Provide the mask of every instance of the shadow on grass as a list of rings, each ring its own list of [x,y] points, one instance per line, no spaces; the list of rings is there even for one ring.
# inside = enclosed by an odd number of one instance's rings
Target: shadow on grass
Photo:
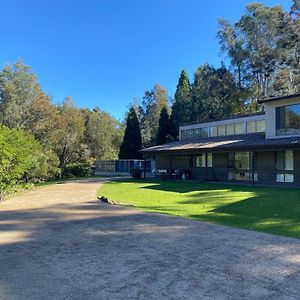
[[[267,232],[292,237],[300,238],[300,189],[284,187],[268,187],[225,184],[216,184],[175,181],[145,180],[127,180],[126,182],[139,184],[138,189],[175,193],[181,193],[180,198],[174,196],[174,202],[172,199],[172,195],[168,194],[169,199],[165,203],[161,200],[158,206],[156,201],[157,197],[162,197],[162,194],[156,194],[153,198],[153,203],[146,205],[138,205],[139,208],[152,211],[168,214],[179,215],[197,220],[222,224],[254,230]]]

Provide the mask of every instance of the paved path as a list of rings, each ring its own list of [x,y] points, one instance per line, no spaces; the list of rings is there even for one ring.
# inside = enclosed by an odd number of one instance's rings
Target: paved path
[[[300,240],[286,238],[183,219],[164,215],[144,213],[136,210],[99,203],[94,197],[99,184],[99,179],[41,187],[19,195],[8,201],[0,203],[0,299],[180,299],[300,299]]]

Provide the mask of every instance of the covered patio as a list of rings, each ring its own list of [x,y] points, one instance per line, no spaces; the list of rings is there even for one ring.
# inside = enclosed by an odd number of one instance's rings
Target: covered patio
[[[208,138],[200,140],[180,141],[153,147],[142,150],[145,156],[154,156],[156,163],[156,169],[164,171],[169,179],[178,179],[182,178],[206,182],[211,181],[227,182],[225,181],[269,184],[280,183],[300,185],[300,144],[298,138],[290,138],[266,140],[263,134],[249,134],[237,136],[212,138]]]

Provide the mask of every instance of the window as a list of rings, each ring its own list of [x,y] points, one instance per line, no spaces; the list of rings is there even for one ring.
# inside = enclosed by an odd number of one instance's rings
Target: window
[[[207,127],[205,128],[201,128],[201,137],[204,138],[208,137],[208,128]]]
[[[198,155],[193,157],[193,167],[199,168],[201,167],[205,167],[205,154],[200,154]]]
[[[218,135],[217,126],[212,126],[214,127],[210,127],[210,137],[216,137]]]
[[[296,135],[300,134],[300,104],[294,104],[296,105],[291,105],[287,106],[279,107],[276,108],[276,127],[277,135]]]
[[[205,167],[205,155],[201,154],[200,155],[194,156],[193,165],[193,167],[199,168],[200,167]]]
[[[277,151],[276,154],[276,182],[286,182],[290,183],[294,182],[294,176],[293,172],[294,168],[293,151],[291,150],[288,150],[284,151]]]
[[[258,120],[260,121],[256,121],[256,132],[265,132],[265,120]]]
[[[277,173],[276,176],[276,182],[281,183],[293,183],[294,181],[294,174],[281,173]]]
[[[255,133],[256,131],[256,121],[249,121],[251,122],[247,122],[247,133]]]
[[[181,140],[186,140],[187,138],[187,130],[181,130]]]
[[[207,167],[212,167],[213,165],[212,153],[207,153]]]
[[[231,152],[229,153],[228,154],[228,180],[247,181],[253,180],[252,179],[252,175],[255,182],[258,180],[258,175],[256,171],[252,174],[252,168],[250,152]],[[255,171],[255,166],[254,169]]]
[[[294,170],[293,157],[293,151],[291,150],[288,150],[284,151],[277,151],[276,154],[276,170],[281,171],[292,171]]]
[[[193,162],[192,166],[198,168],[203,167],[201,168],[205,168],[206,164],[206,154],[204,153],[202,153],[198,155],[193,157]],[[212,153],[207,153],[207,167],[212,167]]]
[[[227,124],[226,127],[226,135],[234,135],[234,124]]]
[[[245,123],[237,123],[235,124],[234,125],[234,130],[235,134],[244,134],[245,132]]]
[[[234,152],[229,152],[228,155],[228,168],[234,168]]]
[[[236,170],[249,170],[250,168],[250,153],[248,152],[235,152],[234,159],[234,166]]]
[[[225,136],[226,134],[226,129],[225,125],[219,125],[217,129],[218,133],[218,136]]]
[[[200,128],[196,128],[195,130],[194,128],[194,138],[197,139],[201,138],[201,129]]]
[[[187,132],[187,136],[189,136],[187,138],[189,139],[193,139],[194,135],[193,134],[193,129],[189,129]]]

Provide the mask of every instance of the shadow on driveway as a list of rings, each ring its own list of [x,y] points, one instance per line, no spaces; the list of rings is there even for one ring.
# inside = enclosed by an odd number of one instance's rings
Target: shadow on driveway
[[[292,239],[178,218],[170,216],[148,213],[128,208],[101,203],[95,199],[96,191],[101,181],[92,182],[76,182],[42,187],[18,196],[11,200],[0,204],[0,299],[200,299],[253,299],[262,298],[299,299],[300,265],[300,241]]]

